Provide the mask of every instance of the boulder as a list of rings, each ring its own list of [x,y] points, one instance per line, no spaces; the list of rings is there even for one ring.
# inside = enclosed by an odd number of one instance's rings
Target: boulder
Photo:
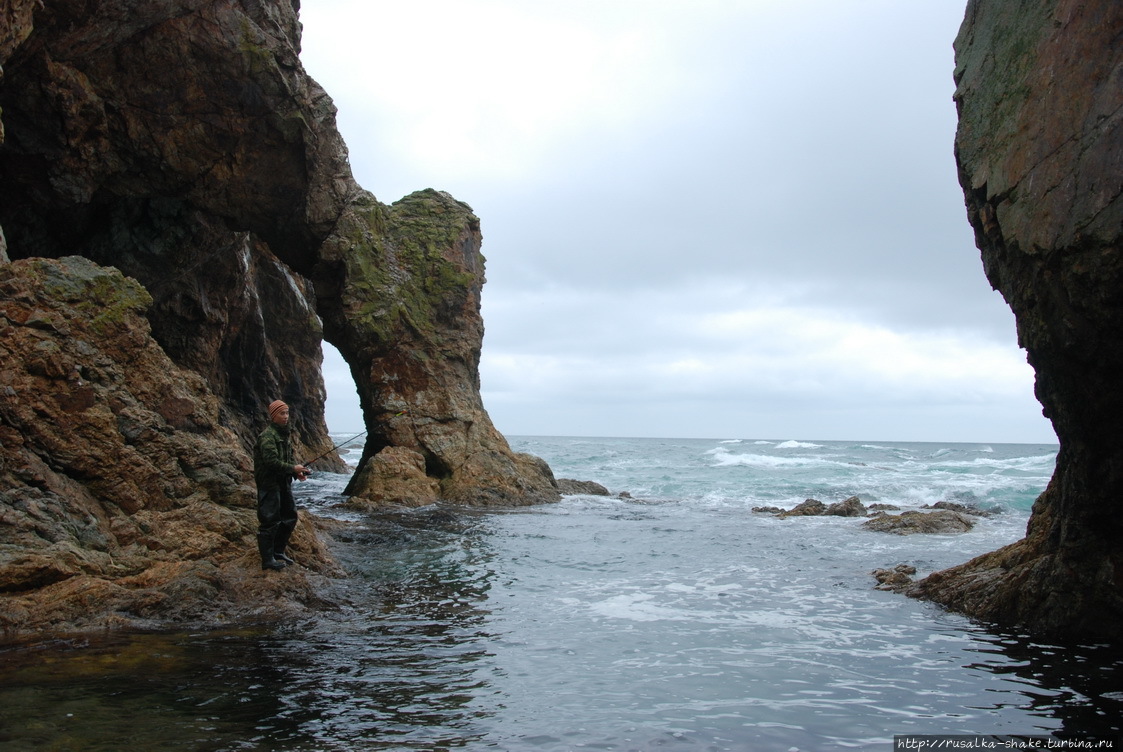
[[[867,510],[860,500],[858,496],[852,496],[843,501],[831,505],[825,510],[824,514],[832,516],[853,517],[863,517],[867,515]]]
[[[970,531],[975,523],[966,515],[946,510],[939,510],[930,512],[910,511],[895,515],[886,514],[868,519],[862,526],[869,530],[903,535],[918,534],[956,534]]]
[[[601,484],[591,481],[585,481],[557,478],[558,491],[564,495],[585,495],[610,496],[609,490]]]
[[[347,505],[366,508],[390,505],[402,505],[412,507],[426,506],[437,501],[439,497],[439,483],[425,473],[425,458],[419,453],[404,447],[384,447],[360,472],[358,486],[363,489],[362,494],[353,494]]]
[[[809,498],[799,504],[791,510],[783,511],[778,517],[785,518],[797,516],[816,516],[825,514],[827,508],[825,504],[818,500]]]

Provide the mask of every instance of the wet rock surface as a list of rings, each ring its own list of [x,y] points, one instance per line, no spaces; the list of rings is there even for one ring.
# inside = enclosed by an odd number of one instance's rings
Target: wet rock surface
[[[557,483],[559,492],[566,495],[585,495],[608,496],[612,493],[604,486],[593,481],[584,481],[572,479],[562,479],[558,478]]]
[[[938,502],[922,509],[904,512],[900,514],[888,514],[888,511],[899,511],[898,506],[883,504],[864,505],[858,496],[852,496],[840,502],[829,504],[810,498],[788,510],[772,506],[755,507],[751,510],[756,513],[776,515],[779,519],[813,516],[831,516],[853,518],[869,518],[861,526],[871,531],[891,533],[900,535],[919,534],[944,534],[968,532],[974,527],[973,517],[984,516],[990,513],[976,508],[951,502]]]
[[[969,532],[974,526],[974,521],[967,515],[947,510],[937,510],[929,512],[910,511],[895,515],[883,514],[863,522],[863,528],[873,531],[904,535],[921,533],[926,534],[951,534]]]
[[[261,620],[318,603],[310,578],[340,573],[305,514],[292,542],[293,554],[304,566],[276,575],[262,572],[256,553],[256,519],[250,460],[234,433],[220,424],[218,401],[197,373],[176,366],[150,336],[144,313],[152,298],[137,282],[79,256],[59,260],[27,259],[0,267],[0,630],[17,631],[133,626],[183,622],[218,624],[241,619]]]
[[[902,592],[912,585],[913,581],[912,576],[917,573],[916,567],[906,564],[900,564],[891,569],[878,569],[871,572],[879,584],[874,589],[896,592]]]

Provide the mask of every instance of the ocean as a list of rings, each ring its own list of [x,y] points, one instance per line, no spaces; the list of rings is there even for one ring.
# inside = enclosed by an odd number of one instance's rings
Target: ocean
[[[611,496],[568,496],[556,504],[489,511],[440,506],[364,514],[342,506],[345,475],[319,474],[298,488],[306,511],[351,521],[334,550],[353,577],[329,585],[346,607],[296,625],[190,634],[106,635],[77,648],[7,655],[0,685],[0,737],[5,749],[318,750],[499,750],[503,751],[628,750],[892,750],[894,736],[945,734],[996,735],[1119,734],[1123,729],[1123,652],[1101,644],[1058,645],[965,618],[934,605],[876,589],[871,570],[909,563],[923,576],[1021,538],[1033,501],[1051,479],[1057,446],[724,439],[513,437],[513,448],[546,458],[558,477],[601,482]],[[947,500],[992,511],[965,534],[901,536],[864,530],[860,517],[779,517],[751,510],[762,505],[789,508],[810,497],[829,504],[857,495],[865,505],[882,503],[908,510]]]

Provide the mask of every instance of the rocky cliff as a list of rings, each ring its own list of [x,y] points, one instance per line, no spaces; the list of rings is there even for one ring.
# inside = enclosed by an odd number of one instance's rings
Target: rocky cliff
[[[198,373],[175,365],[151,337],[145,314],[153,299],[139,283],[79,256],[56,260],[31,258],[0,266],[0,629],[16,631],[49,628],[67,629],[187,620],[209,623],[282,614],[318,601],[305,576],[262,577],[255,552],[256,523],[250,461],[233,432],[221,425],[219,403]],[[305,517],[295,536],[293,547],[308,572],[333,573],[334,565]]]
[[[911,592],[984,619],[1023,626],[1054,635],[1120,639],[1123,635],[1123,417],[1123,247],[1123,5],[1115,0],[1027,0],[971,0],[955,48],[959,122],[955,150],[969,215],[988,279],[1002,294],[1016,315],[1019,340],[1036,372],[1036,393],[1061,442],[1055,476],[1035,504],[1024,540],[923,580]]]
[[[235,571],[253,521],[247,448],[264,423],[263,405],[278,397],[290,402],[303,456],[327,449],[320,343],[325,337],[339,348],[355,376],[370,440],[350,492],[365,503],[527,503],[557,499],[556,484],[544,462],[512,452],[480,404],[477,370],[482,333],[478,302],[484,277],[479,221],[465,204],[437,191],[423,191],[387,207],[353,181],[330,98],[300,67],[297,0],[0,0],[0,249],[6,304],[0,324],[12,338],[0,367],[0,511],[0,594],[12,605],[10,627],[31,628],[44,623],[42,604],[68,602],[122,618],[159,618],[161,607],[132,608],[124,595],[105,607],[66,588],[87,578],[130,592],[191,582],[174,574],[185,561]],[[310,528],[302,545],[315,570],[332,570]],[[184,524],[209,543],[183,548]],[[307,596],[307,583],[287,586],[296,602]],[[216,589],[237,578],[214,575]]]

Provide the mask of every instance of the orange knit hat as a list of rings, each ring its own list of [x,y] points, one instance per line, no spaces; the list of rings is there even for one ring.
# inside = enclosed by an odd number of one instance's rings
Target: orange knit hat
[[[275,418],[276,414],[282,409],[288,407],[286,403],[280,400],[275,400],[269,405],[268,410],[269,417],[272,422]]]

